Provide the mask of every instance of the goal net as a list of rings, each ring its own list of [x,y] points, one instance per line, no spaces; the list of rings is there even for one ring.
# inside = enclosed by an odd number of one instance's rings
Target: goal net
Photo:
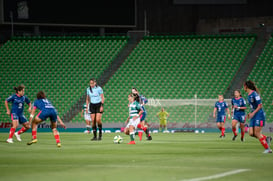
[[[188,128],[211,127],[215,127],[215,118],[213,118],[213,112],[215,103],[219,99],[198,99],[196,95],[194,99],[163,99],[149,98],[148,103],[144,106],[147,111],[147,122],[149,122],[151,127],[158,127],[159,123],[158,117],[156,116],[159,111],[160,113],[162,106],[168,112],[170,116],[167,120],[168,124],[168,128]],[[225,99],[230,107],[231,99]]]

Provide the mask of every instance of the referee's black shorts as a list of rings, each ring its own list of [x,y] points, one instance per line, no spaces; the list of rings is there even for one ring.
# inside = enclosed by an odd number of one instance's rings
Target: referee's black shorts
[[[95,103],[97,104],[90,103],[89,105],[89,109],[91,113],[91,114],[102,113],[104,112],[100,112],[100,108],[102,105],[102,103]]]

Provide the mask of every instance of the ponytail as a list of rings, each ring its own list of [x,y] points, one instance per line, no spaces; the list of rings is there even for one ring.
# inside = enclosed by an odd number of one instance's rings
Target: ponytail
[[[259,92],[259,91],[257,87],[255,86],[254,82],[253,82],[249,80],[247,81],[246,81],[244,85],[248,88],[257,92],[258,94]]]
[[[13,88],[16,92],[17,94],[20,90],[21,92],[24,88],[25,90],[25,86],[21,84],[21,85],[18,86]]]

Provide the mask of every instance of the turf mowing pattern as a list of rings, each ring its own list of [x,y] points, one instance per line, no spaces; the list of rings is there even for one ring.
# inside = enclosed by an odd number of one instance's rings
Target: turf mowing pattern
[[[122,144],[114,144],[113,139],[116,134],[103,134],[103,141],[90,141],[92,134],[76,133],[61,133],[60,136],[62,143],[62,147],[58,148],[52,133],[38,133],[38,143],[28,146],[25,144],[31,139],[31,133],[28,132],[21,135],[22,142],[18,142],[14,136],[14,144],[5,143],[8,133],[0,133],[0,181],[7,181],[11,180],[44,181],[80,181],[84,180],[105,181],[171,181],[194,180],[198,181],[203,180],[245,180],[250,181],[263,180],[273,180],[273,154],[262,154],[264,150],[258,140],[246,135],[245,143],[240,141],[240,134],[235,141],[232,141],[232,134],[228,132],[223,140],[219,138],[219,133],[210,133],[198,134],[192,133],[156,134],[152,134],[154,140],[146,142],[145,138],[140,142],[136,136],[136,145],[126,145],[130,137],[120,133],[124,140]]]

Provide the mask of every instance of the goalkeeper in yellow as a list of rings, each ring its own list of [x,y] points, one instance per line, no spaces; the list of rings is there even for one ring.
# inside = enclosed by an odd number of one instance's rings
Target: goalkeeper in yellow
[[[157,113],[157,117],[158,117],[160,121],[160,125],[159,130],[161,133],[163,127],[165,132],[166,130],[167,132],[167,118],[169,117],[169,113],[165,111],[166,110],[162,107],[160,112]]]

